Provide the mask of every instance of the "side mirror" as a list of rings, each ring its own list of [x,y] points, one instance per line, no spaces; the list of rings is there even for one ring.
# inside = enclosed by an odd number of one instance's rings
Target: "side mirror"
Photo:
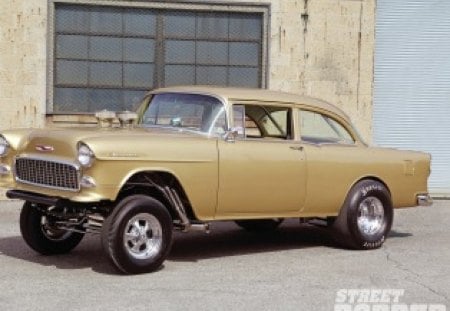
[[[232,128],[225,132],[224,136],[223,134],[223,139],[227,142],[235,142],[236,139],[239,135],[239,129],[237,128]]]

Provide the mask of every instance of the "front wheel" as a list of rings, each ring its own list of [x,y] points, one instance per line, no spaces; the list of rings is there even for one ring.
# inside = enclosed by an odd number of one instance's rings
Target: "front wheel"
[[[160,267],[167,256],[170,250],[172,242],[172,234],[173,226],[172,219],[169,213],[162,203],[150,197],[142,195],[133,195],[121,201],[115,208],[111,215],[106,219],[102,232],[102,244],[107,255],[114,265],[123,273],[133,274],[150,272],[154,271]]]
[[[25,202],[21,211],[20,218],[20,230],[23,238],[28,245],[34,250],[44,255],[48,255],[68,253],[80,243],[84,235],[83,233],[73,232],[58,228],[55,224],[55,219],[43,212],[43,208],[51,211],[52,207],[38,206],[40,205],[29,202]]]
[[[339,215],[331,226],[334,232],[334,237],[337,242],[346,247],[357,249],[373,249],[381,247],[385,240],[391,228],[393,220],[393,208],[390,193],[382,183],[372,180],[363,180],[355,185],[350,191],[343,206]]]

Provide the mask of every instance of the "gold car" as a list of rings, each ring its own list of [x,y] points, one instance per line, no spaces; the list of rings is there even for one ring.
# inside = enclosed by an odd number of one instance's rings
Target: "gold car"
[[[173,231],[209,230],[208,222],[233,220],[242,228],[255,231],[273,230],[286,218],[299,218],[304,222],[324,223],[332,230],[337,242],[348,248],[373,249],[381,246],[391,228],[394,208],[432,204],[427,189],[427,179],[430,173],[430,154],[369,147],[362,140],[346,115],[334,106],[312,98],[264,90],[203,87],[177,87],[151,91],[144,99],[136,113],[103,111],[97,114],[99,125],[95,128],[8,130],[0,134],[0,186],[8,188],[7,197],[25,200],[20,219],[20,227],[23,238],[30,247],[42,254],[66,253],[75,247],[86,233],[101,233],[104,249],[113,264],[123,273],[138,273],[154,271],[162,264],[170,250]]]

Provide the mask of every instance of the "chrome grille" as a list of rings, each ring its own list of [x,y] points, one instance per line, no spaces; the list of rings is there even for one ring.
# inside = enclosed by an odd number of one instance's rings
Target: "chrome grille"
[[[16,179],[21,182],[36,185],[52,188],[66,190],[79,190],[79,172],[77,168],[74,164],[30,158],[17,158],[15,164],[15,169]]]

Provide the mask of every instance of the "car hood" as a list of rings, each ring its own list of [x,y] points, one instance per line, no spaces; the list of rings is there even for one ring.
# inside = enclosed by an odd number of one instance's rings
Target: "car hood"
[[[182,142],[214,139],[205,135],[195,132],[187,130],[170,128],[149,128],[137,127],[132,129],[118,128],[55,128],[11,130],[2,132],[2,134],[8,141],[17,154],[36,155],[44,156],[49,155],[60,157],[72,157],[77,151],[77,144],[80,142],[87,144],[94,152],[97,158],[103,158],[114,157],[112,158],[144,156],[151,145],[167,146],[170,145],[183,145]]]

